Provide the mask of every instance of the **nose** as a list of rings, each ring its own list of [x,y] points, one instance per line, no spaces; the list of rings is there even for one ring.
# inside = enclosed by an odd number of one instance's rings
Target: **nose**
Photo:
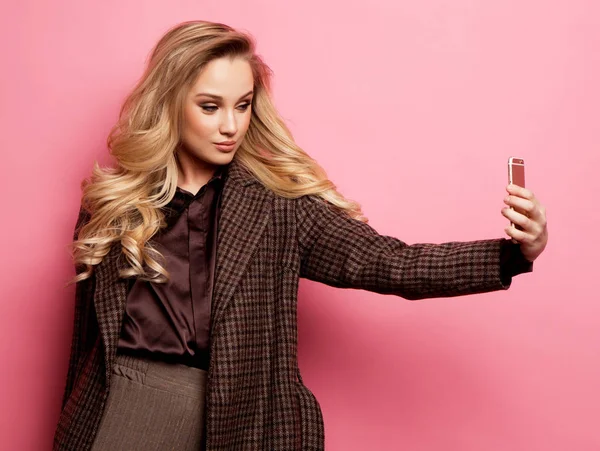
[[[232,136],[236,135],[237,129],[237,124],[234,111],[228,111],[224,110],[223,116],[221,122],[220,128],[220,132],[225,135]]]

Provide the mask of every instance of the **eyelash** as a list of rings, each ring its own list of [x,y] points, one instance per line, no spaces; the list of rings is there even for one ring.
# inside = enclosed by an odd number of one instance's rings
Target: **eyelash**
[[[204,111],[209,112],[214,112],[219,107],[207,105],[200,105],[200,106]],[[242,107],[243,107],[243,111],[246,111],[251,104],[251,102],[249,102],[247,103],[239,106]]]

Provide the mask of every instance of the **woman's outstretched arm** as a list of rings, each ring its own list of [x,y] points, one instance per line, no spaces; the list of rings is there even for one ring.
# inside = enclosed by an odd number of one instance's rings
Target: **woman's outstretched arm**
[[[510,240],[503,238],[465,242],[451,242],[439,244],[408,244],[394,237],[381,235],[369,225],[351,218],[335,209],[316,196],[304,196],[296,200],[296,215],[299,246],[301,254],[300,276],[336,287],[363,289],[383,294],[393,294],[408,299],[457,296],[506,289],[510,286],[513,275],[532,270],[532,262],[525,259],[521,249],[522,245],[513,245]]]

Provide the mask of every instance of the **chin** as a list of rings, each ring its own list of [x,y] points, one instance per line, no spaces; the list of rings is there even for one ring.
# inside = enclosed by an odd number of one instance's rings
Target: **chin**
[[[229,153],[217,152],[212,152],[209,154],[204,153],[203,155],[196,155],[195,158],[209,165],[216,166],[226,165],[230,163],[233,159],[236,152],[234,151]]]
[[[231,163],[231,162],[234,158],[235,154],[238,152],[234,151],[233,151],[229,153],[222,153],[215,159],[220,162],[216,164],[222,164],[223,165]]]

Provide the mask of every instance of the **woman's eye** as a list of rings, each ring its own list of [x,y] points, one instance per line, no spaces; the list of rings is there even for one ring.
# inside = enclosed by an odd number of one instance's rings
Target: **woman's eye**
[[[217,106],[211,105],[199,105],[204,111],[209,112],[215,112],[218,108]],[[245,111],[252,104],[250,103],[246,103],[237,107],[242,111]]]

